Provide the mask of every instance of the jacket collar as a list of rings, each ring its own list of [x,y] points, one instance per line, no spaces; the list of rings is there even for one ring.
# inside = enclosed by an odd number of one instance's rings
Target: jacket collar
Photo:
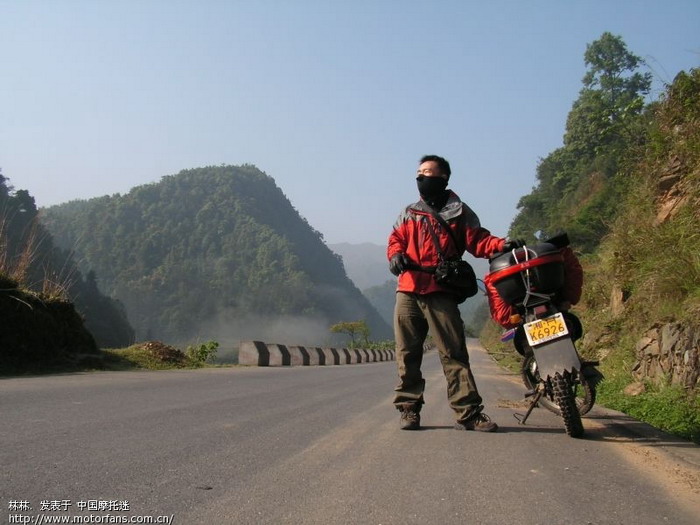
[[[460,215],[462,211],[462,202],[458,196],[452,190],[448,190],[450,193],[446,205],[438,212],[443,219],[448,220],[452,219]],[[431,207],[421,199],[410,206],[412,210],[421,214],[431,214]]]

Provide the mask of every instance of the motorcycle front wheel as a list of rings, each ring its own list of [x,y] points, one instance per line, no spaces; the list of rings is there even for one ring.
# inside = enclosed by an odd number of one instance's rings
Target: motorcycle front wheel
[[[572,385],[572,389],[579,415],[583,416],[593,407],[596,397],[596,392],[595,387],[591,386],[580,373],[579,380]],[[530,390],[534,391],[540,381],[540,376],[537,367],[537,363],[532,352],[525,355],[521,365],[521,377],[525,386]],[[561,412],[557,403],[552,397],[545,395],[539,399],[538,405],[561,417]]]

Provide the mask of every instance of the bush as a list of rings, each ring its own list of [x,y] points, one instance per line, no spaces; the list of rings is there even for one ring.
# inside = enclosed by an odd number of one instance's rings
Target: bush
[[[209,341],[201,344],[188,346],[185,353],[188,358],[195,364],[203,364],[209,361],[213,361],[215,358],[219,347],[219,343],[215,341]]]
[[[386,340],[384,341],[371,341],[367,344],[366,349],[373,350],[395,350],[395,340]]]
[[[148,341],[148,342],[136,344],[124,349],[112,349],[104,350],[106,368],[112,370],[126,370],[136,368],[140,369],[159,370],[164,370],[178,368],[184,368],[191,366],[191,362],[185,354],[179,350],[160,341]]]

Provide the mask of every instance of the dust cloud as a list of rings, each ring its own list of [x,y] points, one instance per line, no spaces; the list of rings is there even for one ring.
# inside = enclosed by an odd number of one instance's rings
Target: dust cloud
[[[241,316],[232,312],[223,311],[218,314],[216,318],[203,323],[200,328],[199,342],[213,340],[219,342],[218,361],[229,362],[236,359],[239,345],[241,341],[252,340],[289,345],[314,346],[336,346],[342,343],[344,337],[330,332],[330,327],[333,323],[320,316],[267,316],[260,314]]]

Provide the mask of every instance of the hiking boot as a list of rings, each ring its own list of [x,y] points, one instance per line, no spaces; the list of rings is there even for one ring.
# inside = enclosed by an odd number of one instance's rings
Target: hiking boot
[[[476,415],[465,421],[459,421],[455,423],[454,428],[457,430],[470,430],[484,432],[496,432],[499,426],[494,422],[485,414],[480,411]]]
[[[418,430],[420,427],[420,414],[414,410],[409,409],[401,410],[400,427],[403,430]]]

